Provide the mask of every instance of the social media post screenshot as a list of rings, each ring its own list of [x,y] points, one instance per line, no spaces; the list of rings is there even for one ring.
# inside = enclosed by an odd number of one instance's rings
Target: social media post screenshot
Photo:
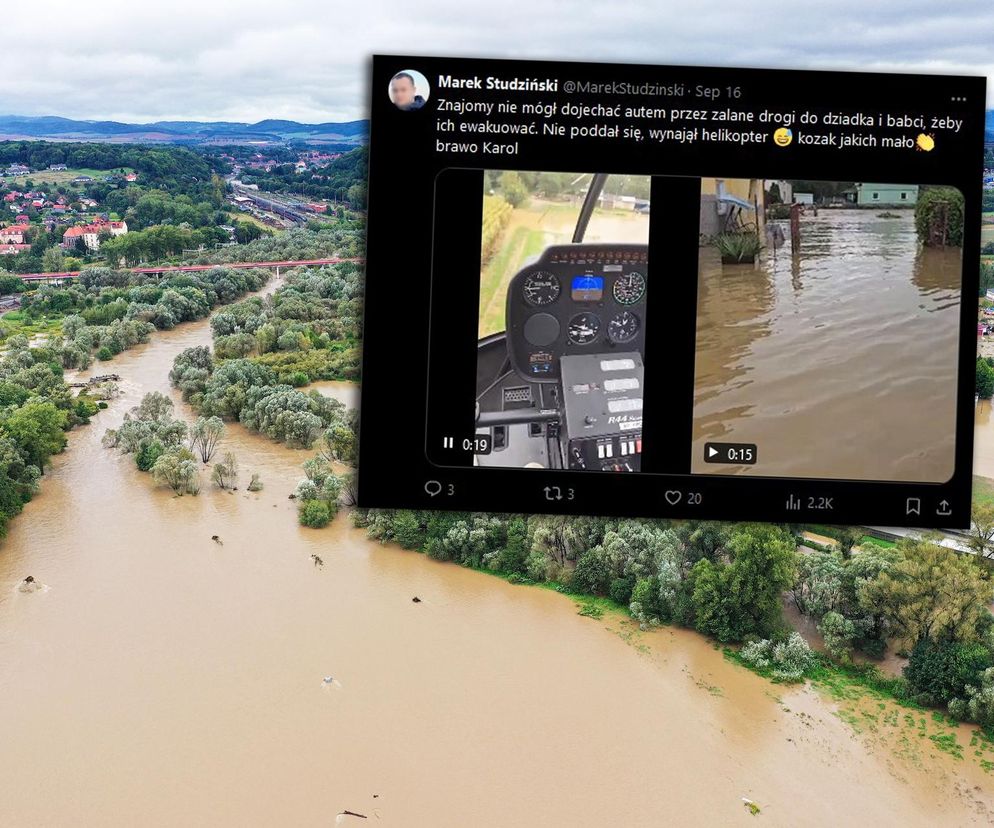
[[[360,503],[371,506],[793,521],[804,519],[917,526],[965,525],[969,512],[979,262],[961,252],[978,244],[985,80],[975,77],[785,71],[377,56],[372,64],[367,283],[364,331]]]

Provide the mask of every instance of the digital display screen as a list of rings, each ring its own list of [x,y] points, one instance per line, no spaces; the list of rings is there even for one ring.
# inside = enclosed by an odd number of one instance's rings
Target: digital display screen
[[[598,301],[602,298],[604,282],[603,277],[586,274],[573,276],[571,287],[571,297],[573,301]]]

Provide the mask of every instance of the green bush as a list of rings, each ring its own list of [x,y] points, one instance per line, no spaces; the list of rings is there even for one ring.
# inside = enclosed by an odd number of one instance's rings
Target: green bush
[[[800,634],[794,631],[784,641],[776,642],[766,639],[748,643],[740,650],[739,655],[744,662],[770,675],[777,681],[792,682],[800,681],[808,671],[814,667],[816,662],[813,652]]]
[[[976,373],[975,390],[977,395],[982,399],[990,399],[994,393],[994,369],[982,358],[978,358],[976,364]]]
[[[743,233],[721,233],[714,237],[714,244],[724,261],[748,263],[754,260],[760,249],[760,242],[758,234],[751,232]]]
[[[994,665],[994,659],[988,649],[980,643],[943,642],[938,644],[926,639],[917,644],[912,651],[908,663],[903,672],[912,693],[923,703],[930,705],[944,705],[955,698],[964,696],[967,685],[978,685],[983,672]]]
[[[299,521],[301,525],[313,528],[321,528],[327,525],[330,521],[331,516],[328,504],[320,500],[308,500],[303,503],[299,511]]]
[[[97,352],[97,358],[102,361],[106,361],[112,359],[114,355],[112,351],[107,345],[101,347]]]
[[[156,440],[152,440],[145,443],[135,454],[135,461],[138,468],[142,471],[147,472],[151,470],[157,459],[165,452],[165,445],[160,441]]]
[[[610,583],[609,593],[610,597],[619,604],[626,605],[630,603],[635,581],[633,576],[621,578],[616,578]]]
[[[579,557],[571,579],[571,586],[576,590],[588,593],[601,595],[607,591],[611,574],[610,568],[599,549],[588,549]]]

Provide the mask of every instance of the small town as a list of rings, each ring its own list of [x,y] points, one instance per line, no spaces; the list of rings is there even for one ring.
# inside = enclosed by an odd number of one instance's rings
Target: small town
[[[77,270],[81,264],[108,257],[100,251],[104,242],[160,224],[175,224],[201,231],[183,250],[204,250],[253,240],[261,234],[299,227],[364,206],[364,186],[329,173],[329,167],[344,154],[340,151],[277,145],[261,147],[230,146],[206,149],[197,153],[210,167],[218,200],[194,216],[188,209],[166,210],[177,215],[162,215],[163,198],[156,190],[174,191],[177,201],[189,202],[195,197],[189,185],[172,179],[164,183],[156,173],[146,174],[125,166],[108,169],[77,168],[63,162],[39,166],[15,160],[0,168],[0,255],[10,260],[5,268],[16,272],[41,269],[47,272]],[[150,260],[140,252],[134,256],[125,250],[112,264],[137,264]],[[185,202],[184,208],[199,206]],[[150,203],[155,209],[142,209]]]
[[[0,190],[3,206],[13,218],[12,222],[0,227],[0,255],[10,256],[29,250],[34,232],[41,229],[51,235],[61,235],[60,247],[67,252],[98,252],[102,237],[108,238],[128,233],[127,223],[108,213],[100,211],[96,200],[85,195],[81,188],[98,180],[88,175],[77,175],[54,190],[39,187],[20,189],[14,184],[8,189],[3,178],[14,180],[31,175],[44,179],[46,173],[66,173],[66,164],[54,164],[42,171],[33,170],[24,164],[12,163],[0,175]],[[139,177],[134,171],[104,174],[101,180],[106,184],[117,187],[137,182]]]

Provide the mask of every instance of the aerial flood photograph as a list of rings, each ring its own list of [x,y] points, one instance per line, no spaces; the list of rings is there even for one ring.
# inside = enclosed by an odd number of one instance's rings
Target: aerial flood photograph
[[[370,125],[366,85],[370,53],[502,53],[514,18],[522,56],[543,57],[567,36],[592,59],[686,63],[754,63],[758,42],[771,66],[860,66],[867,37],[896,70],[952,59],[950,71],[991,73],[990,33],[965,6],[938,13],[894,2],[856,38],[800,6],[787,45],[769,35],[767,15],[727,7],[706,23],[663,8],[588,16],[538,2],[442,11],[414,4],[333,9],[324,3],[100,3],[83,11],[60,0],[6,17],[0,66],[7,80],[0,124],[0,826],[453,826],[984,826],[994,820],[994,347],[994,110],[987,111],[983,251],[964,246],[963,193],[937,184],[701,178],[698,270],[684,273],[643,256],[580,284],[534,281],[529,295],[540,310],[551,290],[582,304],[613,296],[616,318],[564,320],[562,337],[600,337],[633,350],[647,306],[664,302],[672,279],[698,280],[692,473],[942,482],[953,472],[959,314],[979,303],[973,522],[968,530],[603,516],[405,509],[367,509],[356,504],[365,283]],[[465,277],[480,284],[479,341],[506,332],[509,285],[547,249],[572,244],[594,162],[578,173],[484,170],[484,249]],[[586,228],[585,243],[648,246],[650,175],[608,175]],[[756,443],[755,466],[704,464],[706,441]],[[963,295],[962,262],[981,256],[980,297]],[[381,418],[391,435],[407,428],[401,401]],[[398,226],[397,247],[414,244]]]

